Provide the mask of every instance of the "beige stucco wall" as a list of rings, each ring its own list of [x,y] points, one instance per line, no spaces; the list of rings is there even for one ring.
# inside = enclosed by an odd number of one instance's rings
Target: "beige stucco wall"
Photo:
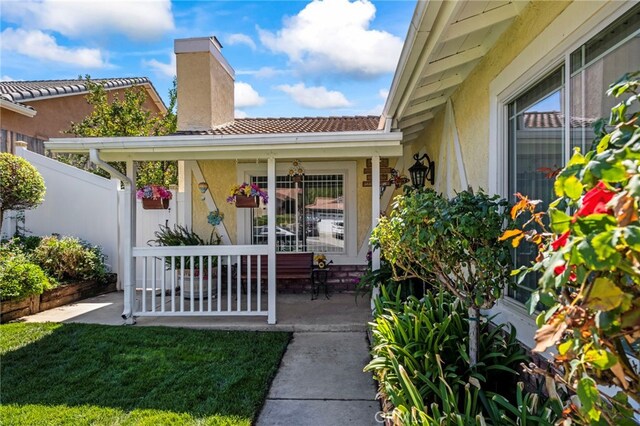
[[[219,62],[207,51],[194,53],[181,53],[177,55],[178,119],[178,130],[203,130],[210,129],[214,126],[226,123],[234,119],[234,80]]]
[[[496,76],[569,5],[572,1],[534,1],[528,5],[503,34],[492,48],[458,88],[451,98],[468,182],[473,188],[488,188],[489,170],[489,86]],[[431,121],[415,143],[405,149],[416,150],[425,147],[428,154],[436,160],[436,190],[445,193],[447,162],[450,163],[453,190],[462,190],[454,150],[448,156],[446,141],[442,139],[445,111],[443,107]]]
[[[237,219],[235,206],[226,202],[227,194],[231,186],[236,183],[236,165],[234,160],[221,160],[219,161],[199,161],[198,164],[207,184],[209,185],[209,190],[217,207],[224,216],[223,224],[225,225],[232,244],[236,244],[237,240]],[[201,198],[202,196],[198,188],[198,183],[192,176],[192,189],[191,193],[192,205],[192,224],[194,231],[204,238],[208,238],[213,228],[207,221],[207,217],[209,213],[206,203]]]
[[[73,136],[63,133],[71,127],[71,122],[80,122],[91,112],[92,108],[86,100],[86,93],[47,99],[21,102],[36,109],[37,113],[34,117],[29,117],[4,109],[0,109],[0,128],[45,140],[52,138]],[[161,111],[148,95],[144,107],[153,114],[157,114]],[[114,100],[116,92],[121,100],[123,89],[109,91],[109,99]]]

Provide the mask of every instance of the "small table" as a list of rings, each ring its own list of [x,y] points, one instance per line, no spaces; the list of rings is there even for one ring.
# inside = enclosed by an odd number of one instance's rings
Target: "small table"
[[[324,293],[326,298],[330,300],[330,295],[328,286],[327,282],[329,270],[329,266],[322,268],[313,267],[311,275],[312,287],[312,293],[311,300],[317,299],[321,286],[324,286]]]

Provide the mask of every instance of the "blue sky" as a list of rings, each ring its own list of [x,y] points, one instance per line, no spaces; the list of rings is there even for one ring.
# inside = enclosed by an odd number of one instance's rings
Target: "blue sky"
[[[106,77],[148,76],[165,101],[175,70],[173,39],[215,35],[224,46],[223,53],[236,72],[236,117],[263,117],[379,114],[382,109],[416,1],[316,0],[312,2],[268,1],[220,1],[104,0],[66,1],[52,0],[0,0],[0,77],[4,80],[66,79],[88,74],[95,78]]]

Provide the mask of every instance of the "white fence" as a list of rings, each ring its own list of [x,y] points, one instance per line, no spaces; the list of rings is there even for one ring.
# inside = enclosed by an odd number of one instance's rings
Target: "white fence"
[[[118,288],[122,289],[121,283],[122,271],[122,248],[120,240],[118,223],[122,223],[122,205],[124,194],[118,187],[119,181],[106,179],[27,150],[21,147],[16,147],[16,154],[24,158],[32,164],[44,178],[46,188],[45,201],[35,209],[25,211],[25,226],[28,234],[43,236],[53,233],[77,237],[91,244],[100,246],[107,257],[106,261],[112,272],[118,273]],[[167,210],[144,210],[139,199],[136,204],[137,246],[145,246],[154,236],[154,232],[159,229],[159,225],[173,226],[177,220],[176,196],[175,192]],[[6,237],[15,235],[17,223],[15,212],[9,212],[5,218],[0,235]],[[142,272],[138,270],[137,277],[139,283],[142,279]]]
[[[137,247],[132,250],[137,263],[137,270],[142,276],[141,282],[145,283],[136,293],[136,299],[133,316],[268,316],[268,300],[262,295],[268,288],[267,284],[268,274],[265,266],[268,255],[268,247],[263,245],[242,245],[240,246],[191,246],[169,247]]]

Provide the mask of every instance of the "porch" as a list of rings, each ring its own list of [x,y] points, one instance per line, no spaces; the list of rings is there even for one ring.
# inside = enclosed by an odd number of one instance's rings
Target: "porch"
[[[214,321],[205,316],[173,317],[151,316],[138,318],[137,324],[145,326],[164,326],[207,329],[264,331],[273,330],[296,332],[363,332],[371,316],[368,298],[357,297],[349,293],[335,293],[330,299],[322,298],[312,301],[309,294],[278,294],[276,305],[278,312],[278,324],[269,326],[262,317],[249,316],[239,317],[222,316]],[[112,325],[121,325],[126,322],[121,317],[124,299],[122,291],[102,295],[23,318],[27,322],[39,322],[90,323]],[[142,291],[136,291],[136,301],[140,302]]]

